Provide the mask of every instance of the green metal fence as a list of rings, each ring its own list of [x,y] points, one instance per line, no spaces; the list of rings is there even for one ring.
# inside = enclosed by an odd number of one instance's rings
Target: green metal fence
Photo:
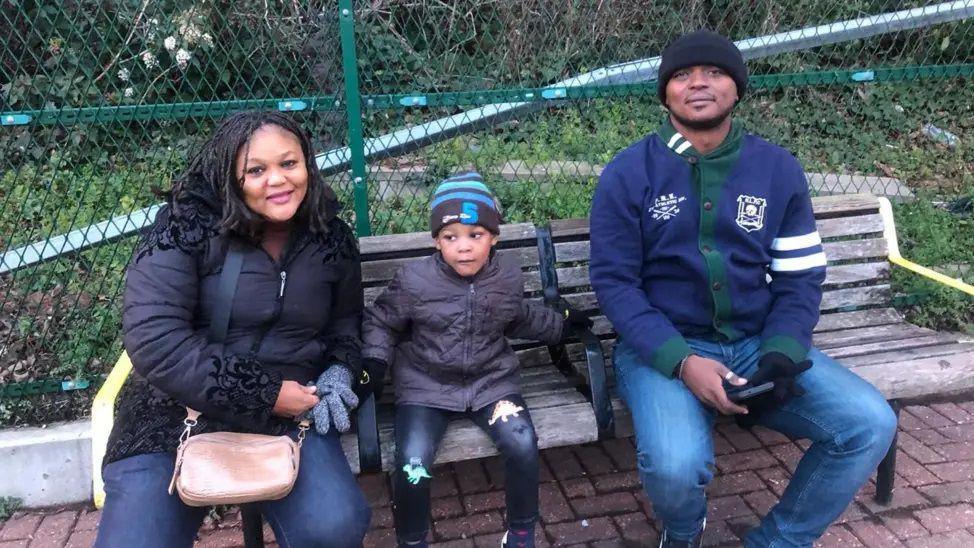
[[[9,38],[0,45],[0,267],[0,425],[71,418],[83,413],[92,390],[120,352],[118,297],[136,231],[152,218],[159,201],[152,188],[164,189],[219,118],[237,109],[254,108],[289,110],[313,132],[319,164],[347,205],[344,214],[361,235],[425,229],[424,210],[433,184],[451,172],[470,166],[481,170],[500,197],[510,221],[584,216],[601,167],[618,151],[655,128],[663,114],[655,99],[655,73],[662,46],[682,32],[705,26],[733,37],[749,59],[753,89],[737,111],[750,129],[792,149],[805,164],[814,193],[868,191],[906,198],[923,189],[954,195],[974,185],[974,112],[974,0],[950,2],[870,0],[597,1],[529,0],[150,1],[140,0],[51,2],[0,0],[0,27]]]

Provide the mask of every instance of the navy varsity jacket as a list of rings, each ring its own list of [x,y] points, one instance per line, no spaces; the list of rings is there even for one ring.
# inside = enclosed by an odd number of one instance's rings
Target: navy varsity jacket
[[[591,212],[591,251],[590,278],[602,309],[621,337],[663,374],[670,376],[678,363],[691,352],[684,337],[731,341],[759,334],[762,354],[778,351],[797,361],[804,359],[811,345],[811,333],[818,320],[826,260],[815,224],[807,183],[801,166],[789,152],[756,136],[744,133],[736,122],[722,145],[703,156],[667,121],[657,131],[618,154],[604,170],[596,189]]]

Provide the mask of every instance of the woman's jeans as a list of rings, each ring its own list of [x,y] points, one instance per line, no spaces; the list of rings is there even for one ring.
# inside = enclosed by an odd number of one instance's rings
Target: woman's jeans
[[[282,547],[360,547],[368,527],[371,511],[349,468],[337,434],[333,431],[323,437],[312,430],[308,431],[302,447],[299,471],[293,490],[284,499],[256,503],[273,530],[278,544]],[[107,498],[99,528],[95,548],[124,547],[191,547],[207,510],[202,507],[190,507],[181,502],[177,494],[169,495],[167,491],[174,467],[174,454],[154,453],[130,457],[108,464],[103,471]]]
[[[843,511],[886,454],[896,429],[896,417],[882,395],[868,383],[813,347],[808,356],[814,365],[796,379],[806,393],[759,417],[758,423],[795,438],[808,438],[811,443],[780,500],[756,528],[745,537],[746,547],[809,547]],[[702,404],[680,380],[666,377],[637,355],[623,340],[616,347],[613,359],[619,391],[631,411],[636,435],[638,468],[644,488],[670,538],[687,541],[702,531],[707,509],[704,489],[713,477],[714,451],[711,432],[716,412]],[[695,354],[720,361],[737,374],[745,378],[757,371],[760,341],[756,336],[731,343],[688,339]]]
[[[459,413],[414,405],[401,405],[396,407],[395,427],[396,455],[393,477],[393,499],[397,536],[400,543],[414,543],[426,540],[429,529],[431,471],[436,451],[450,420]],[[508,529],[533,531],[538,515],[538,495],[539,469],[537,439],[527,406],[519,395],[512,394],[467,415],[473,422],[487,433],[497,446],[504,459],[505,467],[505,487]],[[510,414],[515,408],[501,402],[521,408],[516,415]]]

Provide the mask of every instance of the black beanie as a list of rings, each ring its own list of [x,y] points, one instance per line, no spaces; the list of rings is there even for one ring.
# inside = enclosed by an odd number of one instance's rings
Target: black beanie
[[[658,96],[661,103],[666,104],[666,86],[673,73],[684,68],[701,65],[713,65],[726,71],[736,84],[738,98],[742,97],[746,91],[748,79],[748,73],[742,54],[732,41],[710,30],[702,29],[679,37],[664,49],[658,73]]]

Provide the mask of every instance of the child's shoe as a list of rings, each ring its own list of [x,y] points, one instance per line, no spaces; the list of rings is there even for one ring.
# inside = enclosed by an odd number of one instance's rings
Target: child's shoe
[[[517,530],[509,529],[504,535],[501,542],[501,548],[535,548],[533,530]]]

